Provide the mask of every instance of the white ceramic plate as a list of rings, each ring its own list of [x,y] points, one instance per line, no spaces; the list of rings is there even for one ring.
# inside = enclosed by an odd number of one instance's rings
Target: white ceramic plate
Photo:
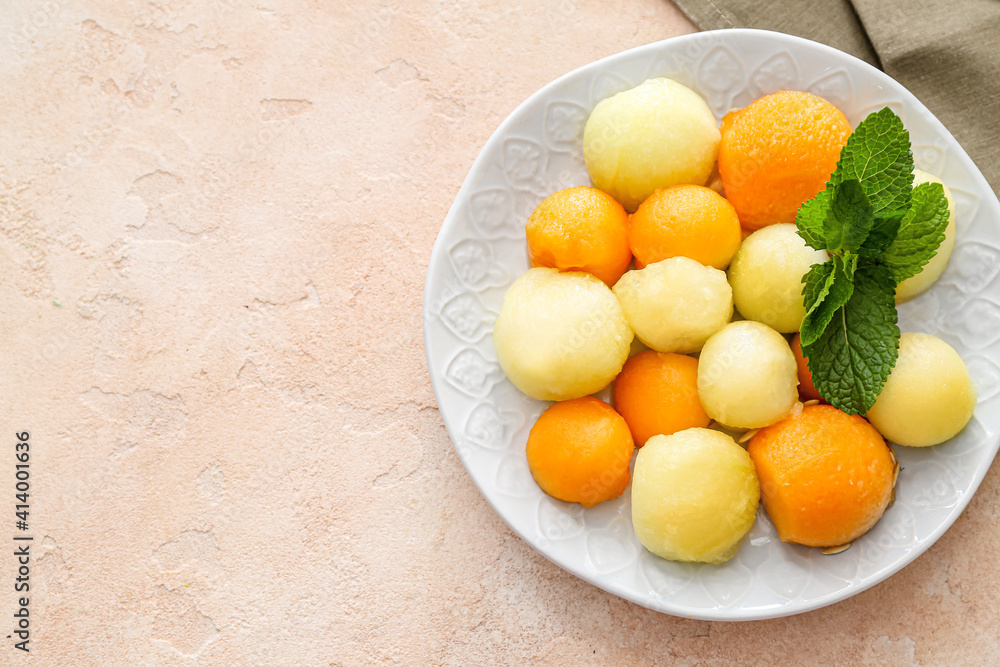
[[[704,619],[746,620],[791,615],[842,600],[889,577],[930,547],[962,512],[994,459],[1000,433],[1000,289],[1000,204],[976,166],[937,119],[900,84],[860,60],[811,41],[766,31],[730,30],[693,34],[633,49],[578,69],[549,84],[518,107],[489,139],[468,175],[444,223],[431,255],[424,297],[425,344],[430,375],[443,419],[461,460],[486,500],[517,534],[554,563],[601,588],[639,604],[671,614]],[[854,126],[869,113],[887,105],[901,116],[910,133],[917,167],[943,178],[957,201],[958,242],[948,269],[931,291],[900,308],[900,329],[930,332],[950,342],[967,362],[979,391],[979,403],[972,423],[952,442],[924,450],[896,447],[902,468],[895,503],[873,530],[840,555],[824,556],[819,550],[782,544],[763,510],[738,555],[722,566],[671,563],[649,554],[636,539],[631,526],[629,493],[590,510],[553,500],[542,493],[531,478],[523,452],[528,430],[547,404],[524,397],[505,378],[496,361],[490,333],[507,286],[528,267],[523,227],[527,216],[546,195],[565,187],[590,183],[581,152],[581,134],[590,110],[599,100],[656,76],[671,76],[703,95],[717,116],[781,88],[816,92],[842,109]]]

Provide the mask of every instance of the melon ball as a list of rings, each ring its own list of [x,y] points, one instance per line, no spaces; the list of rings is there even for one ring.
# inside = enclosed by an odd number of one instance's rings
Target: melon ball
[[[668,560],[722,563],[736,554],[742,541],[754,523],[760,495],[759,486],[752,461],[746,451],[725,433],[705,428],[691,428],[674,434],[653,436],[638,453],[634,467],[632,483],[632,521],[637,538],[652,553]]]
[[[659,352],[691,353],[700,350],[708,338],[721,329],[731,320],[733,312],[732,291],[724,272],[685,257],[675,257],[648,265],[644,269],[628,271],[618,282],[613,289],[636,336],[648,347]]]
[[[803,304],[802,279],[812,265],[827,262],[828,256],[825,251],[810,248],[798,234],[794,224],[781,223],[768,226],[754,232],[744,240],[730,265],[728,274],[736,309],[747,319],[761,322],[782,333],[792,333],[799,330],[806,311]]]
[[[584,129],[583,150],[587,168],[595,186],[613,196],[631,213],[656,189],[684,183],[703,185],[708,181],[716,161],[721,135],[716,121],[706,102],[695,92],[671,79],[658,78],[648,80],[636,87],[603,100],[596,105]]]
[[[706,342],[699,359],[698,376],[698,390],[703,406],[710,417],[727,426],[735,428],[760,428],[776,422],[785,417],[797,402],[797,368],[794,356],[786,339],[773,329],[759,322],[747,320],[729,324]]]
[[[493,340],[501,368],[516,387],[529,396],[542,400],[560,401],[585,396],[599,391],[609,384],[620,371],[629,354],[633,335],[615,295],[603,282],[589,273],[577,272],[561,272],[552,268],[533,268],[517,279],[507,291],[493,333]]]
[[[920,273],[905,280],[898,285],[896,291],[896,299],[897,303],[903,302],[913,298],[928,290],[940,277],[946,268],[954,248],[956,237],[955,213],[956,207],[954,199],[948,187],[938,178],[926,172],[915,169],[913,187],[928,182],[941,183],[948,203],[949,211],[949,219],[944,238],[935,255],[922,269]]]
[[[959,433],[971,419],[977,399],[976,391],[965,363],[951,345],[934,336],[923,333],[906,332],[901,334],[898,359],[877,400],[868,413],[868,419],[885,438],[901,445],[919,447],[935,445],[950,439]]]

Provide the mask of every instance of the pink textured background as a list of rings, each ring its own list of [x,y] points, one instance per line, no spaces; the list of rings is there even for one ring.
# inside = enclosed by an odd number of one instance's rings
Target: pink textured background
[[[0,554],[0,663],[49,665],[676,664],[920,665],[1000,663],[997,474],[994,468],[962,518],[929,552],[886,583],[833,607],[789,619],[741,624],[698,622],[664,616],[618,599],[559,570],[516,538],[482,500],[452,449],[429,385],[422,343],[421,298],[427,262],[440,223],[483,142],[518,103],[551,79],[599,57],[694,29],[663,0],[554,0],[366,2],[182,0],[87,3],[77,0],[19,1],[0,10],[0,333],[5,359],[0,376],[0,545],[13,533],[13,432],[32,433],[32,654],[12,650],[14,558]]]

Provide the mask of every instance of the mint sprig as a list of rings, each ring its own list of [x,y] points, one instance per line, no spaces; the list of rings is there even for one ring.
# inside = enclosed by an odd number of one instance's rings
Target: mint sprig
[[[897,359],[899,340],[894,290],[901,281],[917,274],[936,253],[948,222],[948,206],[941,185],[928,183],[913,189],[913,162],[908,133],[898,117],[887,107],[866,117],[849,138],[826,188],[800,207],[796,221],[798,232],[810,247],[828,251],[831,260],[813,266],[803,279],[803,296],[806,313],[801,329],[802,346],[817,390],[831,404],[849,414],[866,414],[875,401]]]

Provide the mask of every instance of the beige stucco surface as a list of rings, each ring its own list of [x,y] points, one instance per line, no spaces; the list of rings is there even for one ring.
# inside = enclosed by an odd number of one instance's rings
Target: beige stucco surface
[[[0,665],[462,665],[997,664],[1000,660],[998,477],[995,466],[960,520],[929,552],[885,583],[833,607],[787,619],[739,624],[698,622],[661,615],[616,598],[558,569],[513,535],[485,503],[462,467],[444,429],[425,369],[420,298],[437,230],[483,142],[518,103],[549,80],[601,56],[693,29],[672,5],[660,0],[556,0],[365,2],[246,0],[92,2],[7,2],[0,19],[0,421]],[[31,656],[12,649],[14,432],[31,433]]]

